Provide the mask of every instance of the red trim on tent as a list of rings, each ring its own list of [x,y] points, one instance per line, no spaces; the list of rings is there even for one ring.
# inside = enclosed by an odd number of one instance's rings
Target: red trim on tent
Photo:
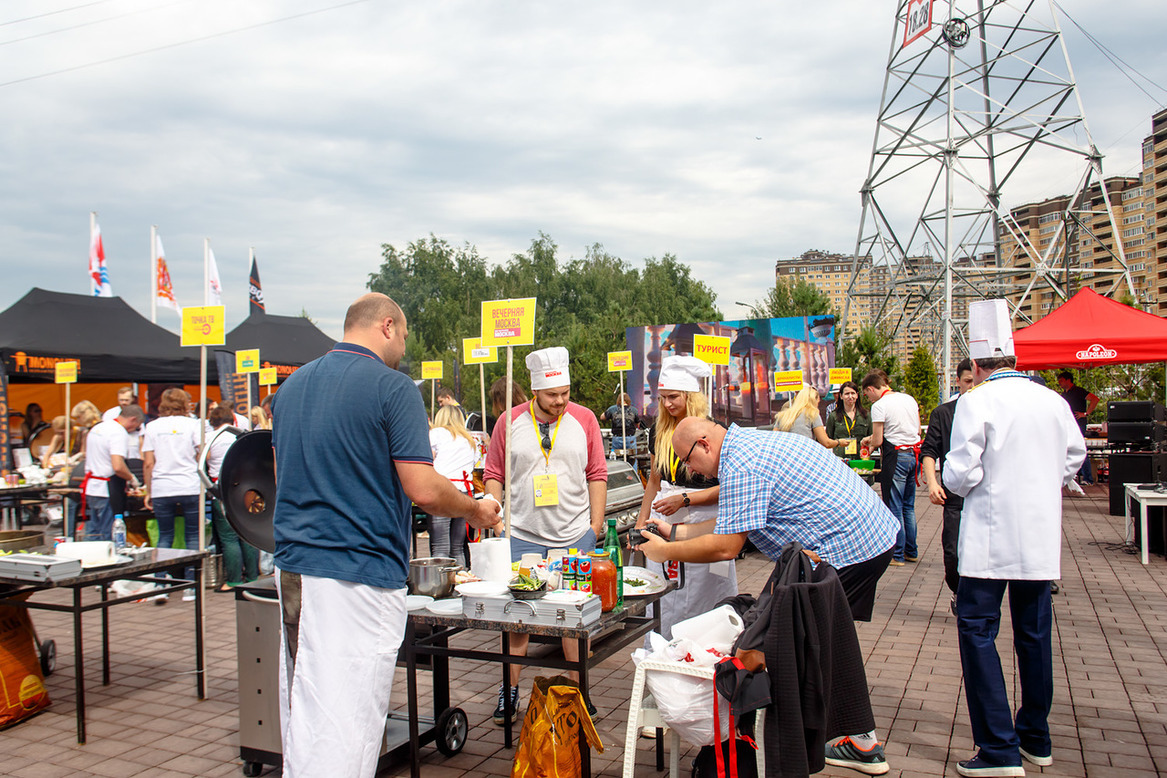
[[[1014,344],[1017,356],[1017,368],[1023,370],[1039,370],[1059,368],[1088,368],[1106,364],[1139,363],[1167,361],[1167,320],[1104,297],[1085,287],[1064,304],[1039,321],[1014,333]]]

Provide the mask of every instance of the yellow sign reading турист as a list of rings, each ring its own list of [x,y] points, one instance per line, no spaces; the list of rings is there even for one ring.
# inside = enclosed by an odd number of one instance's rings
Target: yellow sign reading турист
[[[422,380],[440,380],[443,376],[443,361],[422,361]]]
[[[261,368],[260,363],[260,353],[259,349],[251,349],[247,350],[241,350],[236,352],[236,373],[249,373],[260,372]]]
[[[79,363],[75,361],[67,361],[65,362],[58,362],[54,365],[55,375],[55,383],[75,383],[77,380]]]
[[[628,371],[632,369],[632,351],[621,351],[617,352],[608,352],[608,372],[617,372]]]
[[[225,306],[199,306],[197,307],[184,307],[182,311],[181,346],[212,346],[225,344]]]
[[[694,349],[693,356],[712,365],[730,365],[730,337],[703,335],[694,335]]]
[[[518,299],[482,301],[481,345],[488,347],[526,345],[534,345],[534,330],[536,298],[523,298]]]
[[[493,347],[485,347],[481,345],[481,338],[465,338],[463,341],[464,364],[484,364],[497,362],[497,349]]]

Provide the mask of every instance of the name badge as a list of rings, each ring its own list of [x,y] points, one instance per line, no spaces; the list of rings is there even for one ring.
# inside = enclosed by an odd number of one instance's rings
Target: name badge
[[[559,504],[558,496],[557,475],[553,473],[534,476],[534,499],[536,507],[540,507],[555,506]]]
[[[849,439],[846,444],[845,450],[845,454],[853,455],[857,454],[857,441],[854,439]]]

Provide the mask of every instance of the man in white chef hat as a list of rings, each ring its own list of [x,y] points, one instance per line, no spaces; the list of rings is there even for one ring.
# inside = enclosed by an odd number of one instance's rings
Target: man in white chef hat
[[[1068,405],[1056,394],[1017,372],[1010,318],[1005,299],[975,302],[969,305],[969,344],[977,387],[965,394],[956,408],[942,483],[949,491],[964,498],[958,545],[959,582],[956,604],[959,644],[972,732],[979,751],[973,758],[958,762],[957,772],[965,776],[1024,776],[1023,759],[1042,768],[1053,763],[1048,715],[1053,701],[1050,581],[1060,578],[1062,488],[1070,488],[1085,456],[1085,442]],[[1008,588],[1021,697],[1015,717],[1011,709],[995,641],[999,626],[1001,601]]]
[[[533,399],[510,410],[512,422],[511,507],[510,548],[513,562],[519,560],[524,553],[538,553],[545,559],[551,549],[574,548],[589,554],[603,534],[606,502],[607,471],[602,434],[594,412],[570,401],[570,360],[567,348],[553,347],[531,352],[526,359]],[[506,416],[497,421],[485,463],[484,480],[487,493],[501,502],[505,478]],[[498,725],[506,724],[508,708],[512,718],[518,711],[520,665],[510,666],[510,686],[500,685],[498,706],[493,717]],[[528,643],[527,635],[511,634],[510,653],[525,657]],[[564,655],[571,660],[579,656],[576,640],[564,640]],[[589,711],[594,715],[596,709],[588,702]]]

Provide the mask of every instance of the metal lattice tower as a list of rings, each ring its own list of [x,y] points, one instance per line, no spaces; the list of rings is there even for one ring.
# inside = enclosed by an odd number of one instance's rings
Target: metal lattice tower
[[[899,0],[868,175],[862,189],[862,212],[843,320],[843,333],[852,319],[877,327],[896,338],[922,341],[935,354],[942,352],[941,386],[951,386],[954,341],[960,354],[967,350],[967,303],[973,300],[1005,296],[1018,323],[1031,323],[1021,308],[1038,289],[1052,290],[1056,299],[1067,300],[1085,274],[1101,292],[1134,291],[1098,152],[1091,138],[1052,0]],[[1034,176],[1052,170],[1076,174],[1079,184],[1059,205],[1054,234],[1037,239],[1029,225],[1019,224],[1001,198],[1011,187],[1035,192],[1046,185]],[[1113,268],[1084,268],[1077,258],[1084,246],[1103,245]]]

